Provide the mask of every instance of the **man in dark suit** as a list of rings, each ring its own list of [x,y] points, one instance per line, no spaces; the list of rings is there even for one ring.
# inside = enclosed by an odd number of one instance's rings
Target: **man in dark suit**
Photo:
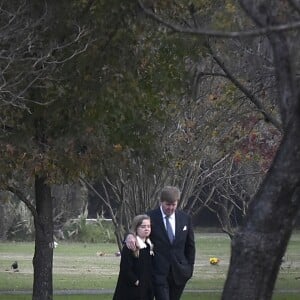
[[[154,245],[154,249],[153,270],[154,274],[153,281],[155,292],[155,300],[179,300],[182,294],[187,281],[192,277],[195,258],[195,249],[194,234],[191,219],[192,218],[182,211],[176,210],[180,196],[180,190],[176,187],[170,186],[166,186],[161,192],[159,207],[146,213],[151,217],[151,233],[150,238]],[[127,248],[134,249],[135,245],[135,240],[133,235],[128,235],[126,239]]]

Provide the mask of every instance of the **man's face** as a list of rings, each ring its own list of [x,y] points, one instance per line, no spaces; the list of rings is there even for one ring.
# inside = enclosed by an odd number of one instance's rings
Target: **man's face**
[[[169,216],[172,215],[175,211],[177,207],[178,201],[173,202],[169,202],[163,201],[161,203],[162,209],[165,215]]]

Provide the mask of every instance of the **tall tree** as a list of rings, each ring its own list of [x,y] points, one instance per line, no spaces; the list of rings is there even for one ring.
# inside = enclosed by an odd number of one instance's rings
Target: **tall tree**
[[[85,32],[79,28],[71,30],[69,25],[64,33],[64,38],[57,33],[58,25],[67,25],[57,23],[55,10],[58,3],[14,1],[1,5],[1,32],[2,55],[1,60],[1,78],[2,82],[1,99],[1,104],[3,108],[1,112],[1,160],[2,170],[1,185],[3,189],[9,190],[17,195],[28,207],[33,214],[35,227],[35,250],[33,262],[34,273],[33,294],[32,299],[52,299],[53,291],[52,281],[53,237],[52,200],[50,186],[51,180],[55,180],[55,176],[49,169],[52,164],[49,126],[54,119],[47,108],[57,100],[48,93],[57,81],[60,68],[63,63],[68,61],[85,49],[89,41],[82,41]],[[22,192],[25,185],[35,188],[34,199]],[[21,179],[23,183],[23,188],[19,186]]]
[[[283,132],[283,137],[275,157],[249,207],[246,220],[234,236],[232,243],[232,252],[229,271],[223,293],[222,299],[271,299],[282,257],[287,246],[297,216],[300,208],[299,191],[299,158],[300,153],[299,140],[300,119],[299,108],[299,91],[296,86],[296,77],[298,65],[298,55],[293,49],[298,49],[299,21],[299,8],[294,1],[281,2],[277,1],[268,2],[264,1],[239,1],[241,7],[246,14],[254,23],[247,21],[240,23],[228,22],[230,31],[222,31],[204,28],[195,22],[198,2],[188,7],[192,17],[183,23],[189,26],[184,26],[173,19],[178,16],[173,9],[172,14],[162,13],[164,7],[156,7],[156,14],[151,10],[145,8],[147,14],[172,30],[184,34],[197,36],[219,38],[233,38],[246,43],[250,36],[255,40],[262,39],[262,45],[268,50],[264,54],[269,66],[269,78],[267,82],[258,81],[263,88],[258,93],[247,84],[252,82],[252,88],[257,87],[255,80],[263,77],[261,73],[251,74],[258,76],[249,77],[247,82],[238,81],[240,77],[236,77],[229,73],[225,63],[215,57],[218,64],[225,73],[228,79],[251,101],[264,117],[266,121],[271,123]],[[231,20],[243,20],[241,12],[238,14],[236,2],[229,1]],[[275,105],[282,120],[278,121],[278,115],[273,113]],[[250,30],[239,30],[242,24],[246,25]],[[247,71],[250,65],[244,69],[240,69],[240,73]],[[208,49],[212,46],[211,39],[208,43]],[[203,8],[203,3],[199,1],[199,7]],[[269,90],[273,86],[277,86],[276,90]],[[226,48],[220,47],[218,53]],[[236,19],[232,18],[234,14],[238,15]],[[234,64],[230,67],[234,71]],[[269,91],[269,98],[265,95]],[[237,29],[234,33],[231,28]],[[227,42],[228,47],[231,40]]]
[[[292,45],[289,41],[289,34],[282,32],[270,32],[267,36],[273,52],[273,61],[278,89],[278,104],[284,131],[283,138],[272,165],[251,204],[245,224],[234,239],[232,246],[231,264],[222,299],[237,299],[241,297],[248,299],[271,299],[282,257],[285,252],[293,227],[300,208],[299,182],[299,159],[300,149],[299,142],[300,110],[299,91],[296,87],[296,70],[293,65],[295,57],[292,52]],[[293,11],[293,7],[288,7],[287,3],[269,3],[261,1],[251,5],[245,1],[239,1],[242,7],[259,28],[279,25],[292,21],[296,21],[300,18]],[[252,261],[247,266],[247,275],[245,268],[245,260]],[[236,284],[238,277],[241,284]]]
[[[51,184],[70,182],[77,179],[80,174],[92,174],[101,171],[101,161],[110,153],[114,143],[118,142],[142,149],[143,139],[150,145],[151,141],[150,125],[144,117],[156,111],[156,101],[151,98],[140,97],[138,79],[133,76],[135,67],[132,45],[135,41],[133,32],[132,19],[135,15],[136,3],[129,2],[125,5],[120,5],[119,1],[42,1],[12,1],[2,6],[1,33],[3,49],[1,59],[2,88],[1,93],[1,154],[1,188],[15,193],[30,209],[34,218],[36,243],[33,262],[34,272],[33,299],[52,299],[53,226]],[[24,184],[34,189],[33,197],[25,193]],[[135,118],[137,110],[140,118]],[[123,52],[120,57],[120,44]]]

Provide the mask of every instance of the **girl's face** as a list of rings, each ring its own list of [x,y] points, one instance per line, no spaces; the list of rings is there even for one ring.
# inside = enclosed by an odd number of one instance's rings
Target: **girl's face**
[[[137,230],[137,234],[141,239],[145,239],[150,236],[151,230],[151,223],[149,219],[144,219],[141,225],[139,226],[138,226]]]

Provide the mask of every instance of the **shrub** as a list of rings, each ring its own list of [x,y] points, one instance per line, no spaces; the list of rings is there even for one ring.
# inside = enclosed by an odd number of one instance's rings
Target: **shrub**
[[[102,219],[87,219],[83,217],[77,219],[72,219],[67,222],[66,223],[63,228],[64,235],[67,240],[73,241],[89,243],[114,242],[115,242],[115,237],[113,233],[113,226],[110,220]]]

